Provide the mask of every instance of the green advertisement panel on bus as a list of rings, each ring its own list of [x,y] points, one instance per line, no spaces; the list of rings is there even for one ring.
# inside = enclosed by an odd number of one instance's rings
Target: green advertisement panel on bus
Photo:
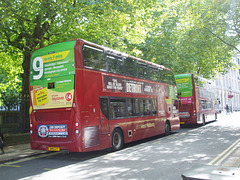
[[[175,77],[177,85],[177,89],[178,93],[181,93],[180,97],[183,105],[184,104],[192,103],[193,89],[192,81],[192,77],[191,74],[177,74],[179,75],[175,75]]]
[[[36,109],[61,108],[64,107],[71,107],[73,102],[74,88],[75,63],[74,58],[74,49],[75,41],[70,41],[68,42],[62,43],[49,46],[38,50],[33,53],[31,58],[30,75],[30,86],[33,108]]]

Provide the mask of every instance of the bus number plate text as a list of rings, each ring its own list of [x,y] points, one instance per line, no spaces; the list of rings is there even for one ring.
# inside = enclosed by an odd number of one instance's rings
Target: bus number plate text
[[[48,150],[51,151],[60,151],[60,147],[49,147]]]

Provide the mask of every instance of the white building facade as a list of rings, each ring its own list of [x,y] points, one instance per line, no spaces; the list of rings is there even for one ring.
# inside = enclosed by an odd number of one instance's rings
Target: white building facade
[[[213,83],[216,88],[217,94],[216,92],[216,96],[220,101],[220,110],[224,110],[227,104],[228,105],[229,105],[232,110],[235,111],[239,111],[240,109],[240,72],[239,68],[240,64],[240,53],[236,53],[238,54],[235,54],[232,60],[233,65],[234,64],[233,68],[229,69],[227,74],[223,75],[219,75]]]

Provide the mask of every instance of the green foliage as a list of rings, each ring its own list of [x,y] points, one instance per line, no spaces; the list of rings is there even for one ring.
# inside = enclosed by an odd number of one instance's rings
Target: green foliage
[[[143,58],[148,59],[157,63],[162,64],[172,69],[176,73],[184,73],[191,72],[195,74],[202,75],[207,78],[214,77],[217,73],[222,72],[227,68],[231,67],[231,61],[233,50],[240,41],[236,41],[235,36],[229,36],[229,19],[225,19],[229,13],[229,2],[227,1],[222,2],[220,1],[201,0],[191,1],[187,0],[183,1],[171,1],[165,0],[165,6],[161,9],[155,9],[151,17],[155,20],[152,27],[151,31],[149,31],[145,43],[141,44],[140,48],[144,53]]]
[[[231,66],[230,62],[233,50],[237,50],[236,46],[240,41],[239,27],[240,17],[240,1],[234,0],[160,0],[156,1],[150,0],[82,0],[78,1],[74,0],[30,0],[26,1],[22,0],[9,0],[0,2],[0,13],[1,17],[0,26],[0,40],[4,54],[0,54],[6,59],[12,59],[23,59],[21,63],[8,65],[15,68],[19,66],[18,73],[14,73],[8,69],[5,65],[1,67],[2,74],[14,74],[10,76],[1,77],[2,82],[11,82],[9,88],[15,87],[19,83],[21,70],[23,71],[22,80],[22,91],[28,95],[29,62],[31,53],[36,49],[53,43],[71,40],[78,38],[85,39],[154,62],[164,65],[172,69],[176,73],[192,72],[209,78]],[[18,53],[9,54],[13,46]],[[15,81],[8,79],[8,77],[18,77]],[[22,70],[20,67],[22,63]]]
[[[18,51],[14,51],[13,48],[11,52],[1,52],[0,55],[0,62],[1,60],[0,67],[0,72],[1,70],[0,77],[0,89],[1,93],[0,95],[4,93],[4,94],[9,95],[17,95],[20,91],[21,87],[21,83],[20,76],[23,71],[22,70],[21,63],[22,59],[21,58],[22,56],[20,52]],[[7,49],[10,50],[10,49],[11,48]]]
[[[0,62],[1,60],[0,67],[0,106],[5,106],[6,108],[10,108],[15,105],[12,100],[17,98],[21,90],[21,82],[20,75],[23,71],[22,72],[21,61],[22,63],[21,53],[15,48],[12,47],[4,50],[6,52],[1,52],[0,55]]]

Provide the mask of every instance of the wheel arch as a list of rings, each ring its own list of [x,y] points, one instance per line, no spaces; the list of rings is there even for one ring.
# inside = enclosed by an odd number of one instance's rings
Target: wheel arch
[[[123,149],[125,142],[125,137],[123,129],[120,127],[116,127],[112,130],[111,137],[111,142],[112,148],[111,146],[112,151],[117,151]],[[115,136],[118,132],[121,137],[122,142],[118,145],[117,146],[114,142],[114,138],[117,136]]]
[[[120,130],[123,136],[123,143],[125,143],[125,135],[123,129],[119,126],[115,127],[112,131],[111,136],[112,139],[113,132],[118,129]]]
[[[164,124],[164,129],[165,133],[164,131],[165,135],[169,135],[169,134],[171,131],[171,125],[170,120],[167,119]]]
[[[170,132],[171,131],[171,127],[172,127],[170,120],[167,119],[165,122],[166,123],[168,123],[170,128]]]

